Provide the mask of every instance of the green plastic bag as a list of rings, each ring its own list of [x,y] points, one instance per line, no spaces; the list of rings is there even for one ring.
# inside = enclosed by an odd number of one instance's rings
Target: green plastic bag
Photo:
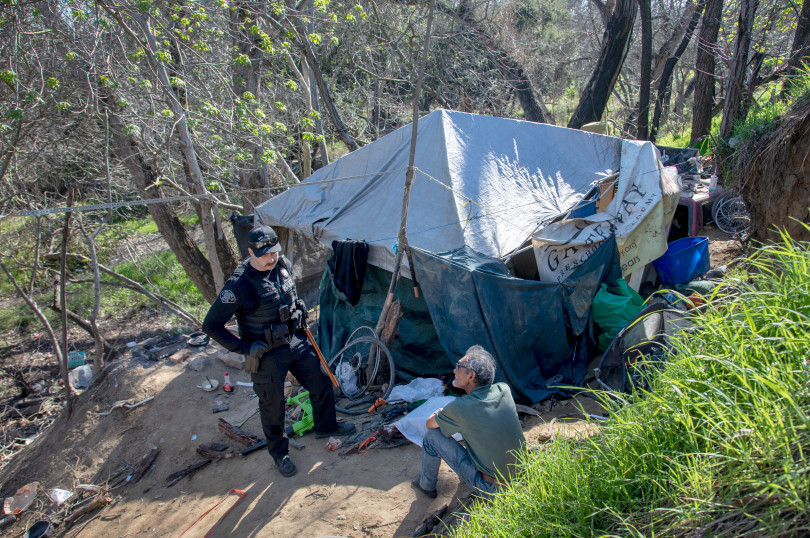
[[[597,339],[598,348],[604,351],[620,331],[626,326],[640,313],[643,308],[644,301],[638,293],[629,286],[624,278],[619,278],[617,287],[608,287],[605,283],[601,284],[592,304],[592,313],[594,321],[600,333]]]

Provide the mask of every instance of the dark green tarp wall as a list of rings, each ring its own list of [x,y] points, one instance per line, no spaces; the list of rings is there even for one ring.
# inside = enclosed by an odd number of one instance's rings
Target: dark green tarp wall
[[[612,286],[621,275],[615,239],[611,237],[560,285],[513,278],[500,260],[484,256],[466,247],[443,253],[432,253],[413,248],[414,263],[421,293],[418,299],[414,297],[410,280],[400,279],[396,295],[403,303],[404,314],[392,352],[399,371],[411,376],[432,376],[451,372],[453,363],[472,345],[480,344],[493,354],[498,362],[497,380],[507,381],[519,399],[537,402],[562,391],[556,385],[581,384],[594,346],[590,305],[602,281]],[[329,357],[340,349],[354,329],[362,325],[375,326],[391,279],[388,272],[369,265],[360,302],[353,308],[334,287],[329,268],[325,273],[321,287],[319,337],[325,355]],[[557,375],[561,380],[548,384]]]

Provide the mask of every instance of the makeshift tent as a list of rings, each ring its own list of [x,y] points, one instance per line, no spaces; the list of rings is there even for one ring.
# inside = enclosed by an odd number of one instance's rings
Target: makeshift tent
[[[414,254],[415,273],[423,294],[414,298],[410,281],[401,282],[398,291],[405,313],[393,351],[398,368],[413,375],[445,374],[468,345],[480,343],[497,357],[500,378],[508,380],[517,394],[535,402],[559,390],[549,380],[580,383],[591,344],[589,306],[601,280],[611,282],[620,276],[620,260],[639,251],[656,257],[666,250],[664,229],[677,201],[677,186],[672,188],[653,145],[542,124],[439,110],[419,119],[414,180],[408,212],[407,235]],[[321,168],[307,180],[255,208],[258,221],[312,235],[328,246],[335,240],[365,240],[370,247],[363,291],[356,307],[342,299],[327,271],[321,286],[319,341],[327,357],[339,349],[356,326],[376,324],[393,267],[412,128],[408,125]],[[572,210],[587,206],[607,177],[614,199],[588,220],[598,220],[602,230],[616,230],[619,244],[610,235],[586,237],[573,231],[568,239],[586,241],[574,261],[565,260],[566,274],[541,282],[516,277],[540,271],[537,266],[521,270],[521,252],[540,260],[536,244],[532,253],[532,235],[564,244],[556,235],[542,233],[555,223],[590,226],[586,218],[567,219]],[[627,217],[627,205],[638,206],[639,178],[644,180],[642,218]],[[621,243],[622,237],[630,237],[634,245]],[[402,274],[411,277],[407,262]],[[620,213],[608,218],[613,207]]]

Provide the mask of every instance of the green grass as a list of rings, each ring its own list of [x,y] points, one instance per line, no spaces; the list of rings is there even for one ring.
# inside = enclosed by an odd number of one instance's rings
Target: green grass
[[[781,83],[773,83],[766,88],[758,92],[745,118],[735,123],[733,130],[733,136],[744,142],[756,137],[761,136],[776,127],[780,118],[796,103],[810,98],[810,68],[805,64],[799,71],[797,76],[791,80],[784,82],[792,89],[789,98],[783,100],[779,99],[781,87]]]
[[[139,259],[137,263],[127,262],[117,266],[114,270],[129,278],[138,282],[151,291],[159,294],[173,301],[199,318],[206,311],[208,306],[201,295],[177,260],[174,254],[170,252],[164,252]],[[148,298],[137,292],[123,289],[115,292],[106,291],[102,299],[103,310],[110,313],[124,309],[131,309],[135,306],[144,307],[155,304]]]
[[[597,435],[577,441],[557,439],[541,450],[523,453],[521,471],[511,486],[491,504],[475,504],[468,522],[454,531],[454,536],[767,536],[804,534],[810,522],[810,475],[807,462],[810,438],[810,245],[785,238],[781,244],[763,249],[753,258],[749,282],[729,282],[713,300],[711,309],[696,318],[697,330],[692,336],[679,339],[666,368],[651,380],[651,390],[620,399],[602,394],[612,413]]]
[[[163,252],[143,257],[134,262],[126,262],[111,268],[139,283],[149,290],[170,299],[200,319],[204,316],[208,306],[172,252]],[[100,318],[124,319],[143,308],[159,308],[152,300],[140,293],[119,287],[102,285]],[[100,262],[106,265],[119,247],[121,238],[157,232],[157,227],[149,216],[145,218],[128,220],[107,226],[97,240],[97,250]],[[0,331],[24,332],[41,330],[40,324],[28,306],[20,302],[0,311]],[[89,317],[93,304],[92,282],[72,284],[67,288],[69,308],[83,317]],[[19,257],[31,256],[31,249],[23,246],[30,238],[26,234],[29,230],[13,219],[7,219],[0,230],[5,245],[13,245]],[[48,280],[37,283],[40,290],[36,300],[54,328],[60,326],[59,316],[47,307],[54,295]],[[0,279],[0,289],[6,297],[17,297],[17,293],[8,279],[4,277]],[[27,284],[29,276],[28,272],[11,265],[20,284]],[[81,237],[74,235],[71,250],[84,253],[86,249]],[[191,212],[181,218],[189,227],[198,224],[197,213]],[[92,281],[92,273],[85,269],[82,273],[75,272],[74,277]],[[118,281],[102,274],[102,279],[114,283]],[[18,244],[14,242],[16,236]]]

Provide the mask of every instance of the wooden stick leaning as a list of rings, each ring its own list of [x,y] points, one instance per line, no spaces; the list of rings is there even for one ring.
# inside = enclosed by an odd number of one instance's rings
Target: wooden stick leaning
[[[338,387],[339,383],[332,372],[330,368],[308,327],[304,326],[303,329],[306,335],[308,340],[315,350],[318,357],[326,373],[329,377],[334,387]]]

